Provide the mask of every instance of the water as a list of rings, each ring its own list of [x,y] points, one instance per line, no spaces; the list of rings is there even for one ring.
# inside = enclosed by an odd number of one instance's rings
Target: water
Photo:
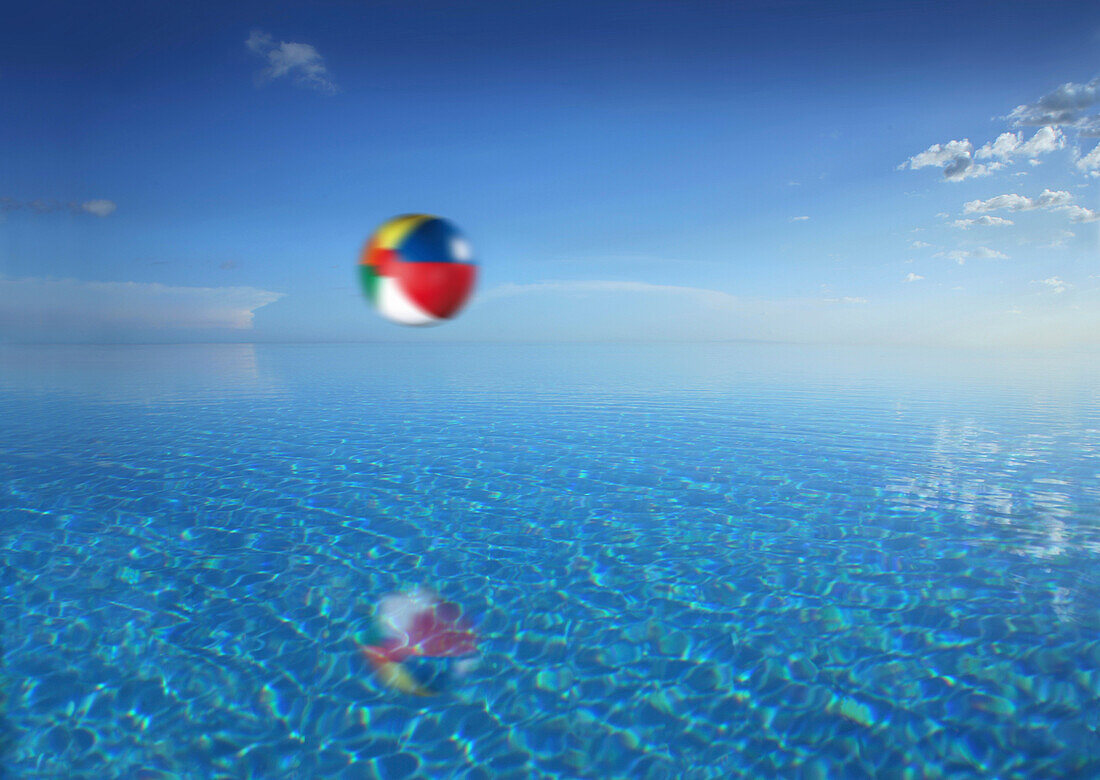
[[[17,778],[363,778],[1100,777],[1100,357],[1093,355],[948,353],[751,345],[458,345],[222,346],[8,347],[0,350],[0,619],[3,661],[2,768]],[[380,595],[429,584],[474,614],[483,640],[482,665],[440,698],[415,698],[380,687],[352,643]]]

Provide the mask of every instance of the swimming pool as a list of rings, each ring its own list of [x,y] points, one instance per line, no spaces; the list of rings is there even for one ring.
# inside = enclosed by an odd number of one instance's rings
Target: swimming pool
[[[5,741],[0,761],[10,777],[244,778],[553,777],[1100,777],[1100,355],[1003,354],[766,345],[389,345],[0,347],[0,577]],[[423,584],[460,603],[477,619],[483,662],[463,684],[437,698],[413,698],[379,686],[352,643],[381,595]]]

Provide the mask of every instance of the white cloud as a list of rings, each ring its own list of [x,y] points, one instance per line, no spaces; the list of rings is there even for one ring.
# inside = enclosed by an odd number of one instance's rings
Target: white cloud
[[[944,167],[944,175],[947,180],[954,181],[960,181],[965,179],[986,176],[1004,166],[1000,163],[982,164],[975,164],[968,158],[958,158],[950,164]]]
[[[1026,142],[1020,145],[1016,151],[1017,155],[1028,157],[1036,157],[1042,154],[1052,153],[1065,147],[1065,137],[1059,128],[1043,127],[1035,133],[1033,137]]]
[[[1096,169],[1100,169],[1100,144],[1097,144],[1089,153],[1076,161],[1076,165],[1080,170],[1088,172]]]
[[[1056,276],[1039,281],[1033,281],[1034,284],[1043,284],[1049,286],[1055,294],[1063,293],[1071,286]]]
[[[998,158],[1003,161],[1010,161],[1014,157],[1026,157],[1031,158],[1065,148],[1065,136],[1057,127],[1042,127],[1028,141],[1024,142],[1022,133],[1003,133],[993,142],[986,144],[975,152],[975,157],[982,159]]]
[[[977,218],[956,220],[952,224],[957,227],[964,229],[968,229],[978,226],[999,226],[1014,225],[1013,221],[1004,218],[993,216],[984,215]]]
[[[954,260],[960,265],[965,264],[966,259],[1007,259],[1008,256],[998,251],[985,247],[979,247],[972,250],[954,250],[936,253],[935,257],[943,257]]]
[[[796,217],[791,217],[789,221],[792,222],[807,221],[811,218],[808,216],[794,216]]]
[[[1079,205],[1072,204],[1073,196],[1067,191],[1054,191],[1046,189],[1035,199],[1016,194],[1008,194],[997,196],[986,201],[976,200],[964,203],[964,212],[969,213],[978,213],[1003,209],[1016,212],[1043,209],[1048,209],[1066,213],[1072,222],[1079,223],[1093,222],[1100,220],[1100,213]],[[959,225],[969,220],[959,220],[954,224]]]
[[[917,169],[930,166],[941,167],[949,164],[961,156],[969,158],[973,147],[967,138],[961,141],[950,141],[945,144],[934,144],[924,151],[912,157],[899,168]]]
[[[268,65],[261,74],[264,79],[272,80],[286,76],[291,78],[295,83],[326,94],[333,94],[338,91],[336,85],[331,81],[323,58],[312,45],[292,42],[280,42],[277,46],[269,34],[254,29],[246,42],[246,47],[256,55],[267,60]]]
[[[980,200],[969,201],[964,206],[964,213],[978,213],[1004,209],[1011,211],[1024,211],[1038,209],[1054,208],[1070,204],[1073,196],[1067,191],[1053,191],[1045,189],[1038,197],[1033,199],[1017,194],[1010,194],[1000,195],[984,201]]]
[[[945,178],[952,181],[960,181],[965,179],[987,175],[1002,167],[1003,163],[991,163],[987,165],[974,163],[972,159],[973,146],[967,138],[961,141],[953,140],[943,144],[935,144],[898,166],[899,169],[909,168],[914,170],[925,167],[943,167]]]
[[[822,300],[828,303],[855,304],[868,304],[868,299],[861,297],[842,297],[840,298],[827,298]]]
[[[906,275],[903,281],[907,283],[911,283],[920,280],[924,279],[926,277],[911,272]]]
[[[978,159],[987,159],[993,157],[997,157],[1001,159],[1008,159],[1019,146],[1022,140],[1021,135],[1007,132],[1001,134],[994,142],[988,143],[979,148],[975,154]]]
[[[1039,165],[1038,157],[1066,147],[1066,137],[1058,127],[1040,127],[1026,142],[1022,132],[1003,132],[993,141],[985,144],[976,150],[968,139],[950,141],[944,144],[935,144],[898,166],[898,170],[908,168],[939,167],[943,169],[945,178],[954,181],[988,175],[1014,163],[1017,158],[1027,158],[1032,165]],[[985,159],[986,163],[974,162]]]
[[[117,206],[114,202],[103,199],[96,199],[87,201],[81,204],[80,208],[84,211],[95,215],[102,218],[108,216],[116,210]]]
[[[1100,220],[1100,212],[1095,211],[1078,205],[1069,205],[1058,210],[1068,214],[1071,222],[1078,223],[1085,223],[1094,222]]]
[[[1078,133],[1079,137],[1083,138],[1090,137],[1088,138],[1100,137],[1100,115],[1097,116],[1085,117],[1075,123],[1074,128]]]
[[[1041,98],[1037,102],[1018,106],[1007,116],[1017,125],[1071,125],[1083,119],[1083,111],[1100,101],[1100,79],[1095,79],[1087,84],[1067,82]]]
[[[1017,194],[1006,194],[997,196],[986,201],[978,200],[969,201],[964,206],[964,213],[985,212],[1000,209],[1006,209],[1015,211],[1033,208],[1031,199]]]
[[[12,336],[18,332],[43,334],[64,333],[98,333],[103,332],[132,334],[169,329],[251,329],[255,310],[282,298],[283,294],[250,287],[176,287],[153,283],[121,282],[92,282],[69,279],[38,278],[0,279],[0,331]]]
[[[931,244],[918,240],[914,240],[910,245],[911,248],[917,249],[926,248],[931,246]]]

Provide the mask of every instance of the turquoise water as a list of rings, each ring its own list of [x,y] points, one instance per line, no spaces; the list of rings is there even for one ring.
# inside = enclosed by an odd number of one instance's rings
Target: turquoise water
[[[1100,355],[953,353],[751,345],[452,345],[270,346],[0,348],[0,623],[3,659],[0,773],[15,778],[359,778],[1100,777]],[[352,643],[382,594],[424,584],[467,608],[482,637],[483,662],[464,682],[438,698],[415,698],[380,687]]]

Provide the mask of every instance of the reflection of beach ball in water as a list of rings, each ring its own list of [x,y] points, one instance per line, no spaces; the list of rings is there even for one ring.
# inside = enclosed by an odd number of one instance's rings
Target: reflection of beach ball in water
[[[455,316],[469,297],[475,283],[476,267],[468,241],[451,222],[434,216],[417,214],[399,216],[384,223],[371,237],[362,252],[359,265],[360,280],[367,297],[385,318],[403,325],[430,325]]]
[[[478,638],[471,624],[457,604],[443,601],[432,591],[420,588],[408,593],[390,594],[381,600],[372,627],[357,640],[360,651],[370,663],[381,682],[388,687],[417,696],[431,696],[441,693],[463,678],[476,666],[478,659]]]

